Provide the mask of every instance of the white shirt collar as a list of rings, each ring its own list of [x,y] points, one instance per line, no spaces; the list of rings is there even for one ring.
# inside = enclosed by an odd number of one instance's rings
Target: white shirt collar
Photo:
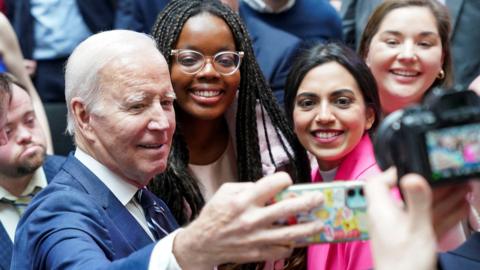
[[[43,167],[39,167],[35,172],[31,180],[25,189],[22,193],[21,196],[25,196],[31,194],[37,187],[41,189],[45,188],[47,185],[47,181],[46,176],[44,172]],[[2,187],[0,185],[0,199],[5,198],[11,200],[15,200],[19,198],[15,196]]]
[[[129,183],[113,172],[84,151],[77,147],[74,156],[100,179],[114,195],[121,203],[125,206],[130,202],[139,188]]]
[[[267,6],[263,0],[241,0],[244,2],[253,9],[259,12],[266,13],[280,13],[289,9],[292,8],[295,3],[296,0],[289,0],[283,7],[278,10],[274,11],[268,6]]]
[[[327,171],[323,171],[319,169],[319,172],[322,177],[323,181],[325,182],[329,182],[333,181],[337,172],[338,167],[336,167],[332,169]]]

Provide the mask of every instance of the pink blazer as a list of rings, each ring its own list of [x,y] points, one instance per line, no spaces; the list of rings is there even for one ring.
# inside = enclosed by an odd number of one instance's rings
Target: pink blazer
[[[307,260],[308,269],[317,270],[354,270],[373,269],[373,263],[368,241],[358,241],[354,242],[329,244],[319,244],[308,247]],[[348,155],[339,166],[334,180],[358,180],[378,173],[382,170],[376,165],[372,143],[367,133],[365,134],[359,143]],[[317,168],[312,171],[312,182],[322,182],[323,180]]]

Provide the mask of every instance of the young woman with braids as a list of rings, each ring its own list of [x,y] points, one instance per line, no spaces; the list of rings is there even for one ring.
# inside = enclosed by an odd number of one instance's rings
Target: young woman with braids
[[[165,173],[156,177],[150,188],[167,203],[180,224],[186,224],[197,216],[206,201],[218,188],[222,183],[229,181],[254,181],[265,175],[280,170],[287,170],[296,182],[309,182],[308,158],[304,153],[300,155],[291,150],[298,142],[292,130],[287,123],[283,113],[277,104],[255,59],[248,33],[237,14],[217,0],[174,0],[169,3],[158,17],[152,33],[158,44],[158,48],[166,58],[170,68],[172,84],[177,97],[175,104],[177,127],[173,141],[168,169]]]

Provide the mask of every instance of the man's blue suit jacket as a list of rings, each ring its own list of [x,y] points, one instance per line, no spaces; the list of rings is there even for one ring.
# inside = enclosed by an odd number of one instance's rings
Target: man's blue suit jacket
[[[6,270],[10,269],[10,264],[12,256],[12,252],[13,244],[8,235],[3,225],[0,222],[0,270]],[[47,156],[42,167],[44,171],[46,176],[47,182],[50,182],[55,176],[66,159],[65,157],[61,156]]]
[[[302,42],[299,38],[286,32],[277,29],[252,16],[242,16],[241,11],[240,14],[248,30],[252,43],[256,59],[278,102],[282,105],[284,98],[284,90],[286,79],[294,59]]]
[[[22,218],[17,229],[15,240],[12,263],[12,269],[33,269],[37,270],[48,269],[148,269],[148,264],[152,250],[154,246],[153,242],[135,219],[107,187],[88,169],[71,154],[51,183],[35,197]],[[174,231],[178,226],[171,213],[167,210],[168,224],[168,231]],[[169,208],[159,199],[158,203],[165,209]]]
[[[296,0],[294,5],[287,10],[279,13],[269,13],[256,11],[243,1],[239,1],[239,9],[243,19],[250,17],[254,17],[264,22],[268,25],[286,32],[299,38],[306,43],[301,47],[309,47],[313,44],[320,42],[331,41],[342,41],[342,22],[338,13],[328,1],[310,0]]]
[[[150,34],[153,27],[156,21],[158,15],[171,0],[117,0],[117,12],[115,20],[115,24],[116,28],[133,30],[139,32]]]
[[[439,254],[439,269],[446,270],[480,269],[480,232],[477,232],[470,236],[468,240],[455,250]]]

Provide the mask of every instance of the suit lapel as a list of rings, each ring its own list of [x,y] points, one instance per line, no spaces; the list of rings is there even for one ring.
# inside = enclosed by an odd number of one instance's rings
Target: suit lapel
[[[465,257],[471,260],[479,262],[480,261],[479,257],[480,243],[480,233],[478,232],[477,232],[470,236],[471,239],[469,239],[463,244],[460,247],[453,251],[449,252],[450,253],[456,254],[462,257]]]
[[[72,155],[70,155],[62,168],[69,173],[85,188],[86,192],[92,196],[102,207],[106,212],[108,216],[112,219],[112,223],[117,227],[121,237],[135,250],[139,250],[148,244],[152,243],[151,239],[136,220],[106,186],[94,174]]]
[[[42,167],[45,173],[47,180],[48,183],[53,179],[60,169],[62,165],[65,161],[65,157],[47,155],[45,158],[44,162]]]
[[[4,269],[6,270],[10,269],[10,264],[12,256],[12,248],[13,244],[8,235],[3,225],[3,224],[0,223],[0,269]]]
[[[368,133],[365,133],[360,141],[341,163],[336,173],[335,180],[349,180],[356,179],[368,168],[372,166],[376,163],[375,158],[373,152],[373,147]]]
[[[446,0],[446,5],[449,11],[451,18],[452,28],[452,32],[454,32],[458,18],[460,12],[464,4],[464,0]]]
[[[138,250],[153,242],[153,241],[143,229],[137,221],[132,215],[118,200],[110,191],[109,199],[110,201],[109,206],[105,208],[108,214],[126,242],[130,244],[133,250]]]
[[[242,16],[242,12],[240,10],[240,16],[243,20],[246,26],[251,42],[253,46],[255,56],[261,55],[260,54],[261,46],[258,46],[258,38],[259,40],[258,32],[256,29],[258,28],[256,20],[251,16]]]
[[[13,244],[8,235],[3,225],[0,222],[0,270],[6,270],[10,269],[10,265],[12,254]],[[43,167],[48,183],[58,171],[60,167],[61,163],[57,163],[64,160],[64,158],[57,157],[54,161],[50,157],[52,156],[46,156]]]

